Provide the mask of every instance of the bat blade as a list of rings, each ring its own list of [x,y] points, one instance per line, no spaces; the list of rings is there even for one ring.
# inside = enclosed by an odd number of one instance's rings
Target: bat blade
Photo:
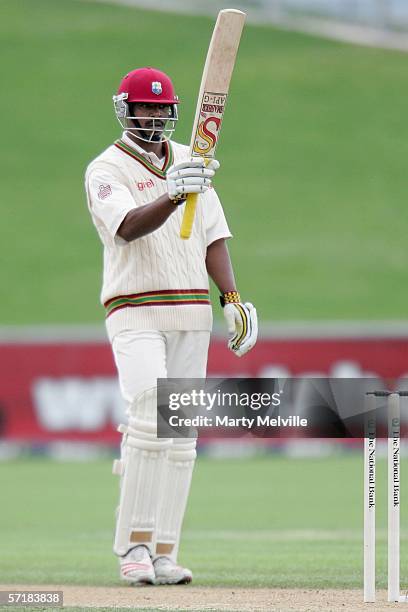
[[[226,9],[219,12],[210,43],[203,72],[190,145],[190,156],[195,157],[201,157],[206,159],[207,163],[214,158],[222,123],[229,88],[246,14],[241,11],[233,9]],[[198,196],[197,194],[188,194],[180,232],[181,238],[186,239],[190,237],[193,225]]]

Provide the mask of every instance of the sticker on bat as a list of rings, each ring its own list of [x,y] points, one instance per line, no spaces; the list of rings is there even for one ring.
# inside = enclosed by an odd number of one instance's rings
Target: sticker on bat
[[[208,157],[213,157],[219,134],[227,96],[226,94],[218,94],[205,92],[203,96],[198,123],[193,146],[193,154]]]

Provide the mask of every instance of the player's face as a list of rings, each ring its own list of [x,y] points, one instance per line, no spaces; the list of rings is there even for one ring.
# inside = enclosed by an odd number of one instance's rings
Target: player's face
[[[140,130],[144,140],[147,134],[150,141],[159,141],[168,121],[171,117],[172,113],[172,109],[171,105],[147,103],[134,103],[132,109],[132,115],[137,119],[132,121],[133,125]]]

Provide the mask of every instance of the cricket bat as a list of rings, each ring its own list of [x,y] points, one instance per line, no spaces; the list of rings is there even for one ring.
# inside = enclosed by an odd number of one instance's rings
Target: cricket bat
[[[219,12],[212,36],[207,55],[200,87],[190,146],[190,157],[202,157],[208,162],[214,158],[219,136],[232,74],[246,14],[241,11],[233,9],[226,9]],[[188,239],[191,234],[198,197],[198,194],[188,194],[181,226],[180,235],[182,239]]]

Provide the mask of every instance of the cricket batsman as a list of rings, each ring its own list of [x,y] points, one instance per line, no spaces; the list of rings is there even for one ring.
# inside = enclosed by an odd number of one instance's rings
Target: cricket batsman
[[[242,356],[253,347],[257,338],[257,315],[252,303],[242,303],[236,285],[226,242],[231,236],[220,202],[211,183],[220,164],[214,159],[206,166],[202,158],[191,160],[188,147],[171,140],[178,118],[179,101],[169,76],[155,68],[147,67],[133,70],[123,78],[113,98],[115,113],[123,130],[122,136],[88,165],[85,178],[88,207],[104,248],[102,300],[106,313],[106,326],[118,373],[121,392],[126,404],[127,423],[118,428],[123,435],[120,460],[115,462],[114,471],[121,476],[120,499],[117,511],[114,550],[119,559],[121,579],[132,584],[175,584],[192,582],[192,571],[177,564],[180,535],[196,453],[194,439],[158,439],[156,428],[157,406],[157,377],[205,378],[212,319],[208,275],[218,287],[230,338],[227,345],[235,355]],[[189,240],[181,240],[179,235],[185,201],[189,193],[199,194],[193,230]]]

